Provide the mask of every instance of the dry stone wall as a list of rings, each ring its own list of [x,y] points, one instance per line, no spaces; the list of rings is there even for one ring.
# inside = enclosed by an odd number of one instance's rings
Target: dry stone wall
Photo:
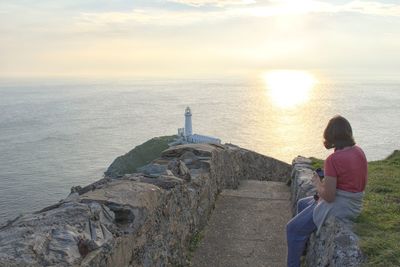
[[[197,144],[172,147],[163,152],[160,158],[141,168],[139,173],[127,174],[117,179],[106,177],[86,187],[72,187],[69,197],[43,210],[20,216],[0,227],[0,266],[189,266],[189,244],[194,235],[205,226],[218,194],[223,188],[236,188],[242,179],[285,181],[290,175],[291,165],[232,145],[213,145]]]
[[[331,215],[326,221],[322,227],[319,235],[312,234],[309,241],[306,254],[306,262],[307,266],[316,267],[344,267],[361,266],[363,260],[363,256],[360,248],[358,244],[358,238],[352,230],[352,225],[344,223]],[[293,160],[292,183],[291,182],[292,198],[292,211],[295,215],[297,201],[301,198],[314,195],[316,190],[312,184],[311,179],[313,172],[310,159],[299,156]]]

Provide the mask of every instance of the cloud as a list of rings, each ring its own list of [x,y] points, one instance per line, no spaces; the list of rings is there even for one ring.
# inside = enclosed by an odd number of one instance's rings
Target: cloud
[[[84,30],[94,29],[97,27],[118,26],[122,27],[125,25],[143,25],[166,26],[181,26],[213,20],[224,20],[228,15],[229,13],[217,11],[204,12],[198,11],[184,11],[186,12],[168,10],[152,9],[137,9],[129,12],[111,12],[89,13],[81,13],[81,14],[77,23],[77,28]]]
[[[358,1],[352,1],[347,4],[341,5],[343,6],[338,7],[338,12],[342,11],[343,12],[351,12],[365,14],[383,16],[400,16],[400,5],[398,4],[388,4],[380,2]]]
[[[79,15],[77,24],[83,29],[89,29],[98,26],[131,24],[167,26],[186,25],[219,21],[234,18],[268,17],[279,16],[333,13],[355,13],[380,16],[400,16],[400,5],[376,2],[353,1],[343,4],[333,4],[322,1],[310,0],[272,0],[267,3],[258,3],[255,5],[245,5],[256,1],[238,0],[170,0],[170,1],[182,3],[200,8],[196,9],[183,11],[181,10],[153,8],[138,9],[122,12],[84,12]],[[205,5],[213,5],[222,7],[218,9],[204,10],[200,7]]]
[[[89,0],[81,7],[76,0],[69,2],[62,0],[60,6],[48,0],[36,2],[32,0],[24,0],[25,6],[11,2],[0,2],[0,73],[36,72],[47,73],[84,73],[92,71],[99,73],[151,73],[155,72],[182,73],[201,70],[207,71],[212,66],[215,73],[232,69],[241,70],[280,67],[313,67],[374,66],[379,63],[386,66],[400,62],[397,58],[400,41],[400,4],[390,4],[377,1],[309,0],[262,0],[252,1],[228,0],[138,0],[124,6],[125,0],[108,0],[112,3],[121,3],[118,7],[107,8],[107,0],[99,0],[103,4],[95,5],[95,0]],[[44,1],[49,1],[49,6],[45,5]]]
[[[188,5],[197,7],[204,6],[214,6],[221,7],[233,5],[247,5],[256,3],[256,1],[254,0],[168,0],[169,2],[173,2]]]
[[[310,13],[355,13],[372,15],[383,16],[400,16],[400,4],[389,4],[381,2],[365,1],[352,1],[342,4],[334,4],[333,1],[309,0],[271,0],[269,5],[261,5],[250,7],[245,7],[241,9],[243,14],[251,15],[261,17],[285,15],[307,14]]]

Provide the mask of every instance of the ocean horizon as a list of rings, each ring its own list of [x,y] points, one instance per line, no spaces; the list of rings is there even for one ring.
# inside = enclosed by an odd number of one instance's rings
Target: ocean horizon
[[[37,80],[33,82],[0,81],[0,222],[4,222],[22,213],[34,211],[55,203],[68,195],[72,186],[83,186],[101,178],[103,173],[115,158],[126,153],[134,147],[154,137],[175,134],[184,124],[184,110],[188,105],[192,109],[193,133],[218,137],[225,143],[231,143],[289,163],[298,155],[325,158],[330,152],[322,146],[322,131],[331,117],[339,113],[351,122],[357,144],[363,148],[369,161],[383,159],[399,148],[400,110],[400,82],[372,81],[351,81],[321,82],[314,85],[310,91],[301,92],[290,102],[290,95],[273,96],[263,80],[187,80],[149,81],[145,80],[116,82],[70,81],[72,82]]]

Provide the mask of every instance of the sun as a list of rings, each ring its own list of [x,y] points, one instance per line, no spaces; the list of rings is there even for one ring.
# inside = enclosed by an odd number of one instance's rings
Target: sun
[[[265,82],[267,91],[273,102],[275,104],[280,107],[284,108],[288,108],[296,106],[301,104],[307,102],[310,96],[310,92],[313,88],[316,82],[315,77],[310,73],[306,71],[290,70],[276,70],[267,72],[263,75]]]

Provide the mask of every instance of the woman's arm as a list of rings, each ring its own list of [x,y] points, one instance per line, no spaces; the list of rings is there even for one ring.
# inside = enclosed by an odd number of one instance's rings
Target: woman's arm
[[[336,177],[326,176],[325,177],[321,183],[321,181],[318,175],[319,174],[314,173],[312,180],[317,189],[318,195],[327,202],[329,203],[334,201],[335,200],[336,190],[337,179]]]

